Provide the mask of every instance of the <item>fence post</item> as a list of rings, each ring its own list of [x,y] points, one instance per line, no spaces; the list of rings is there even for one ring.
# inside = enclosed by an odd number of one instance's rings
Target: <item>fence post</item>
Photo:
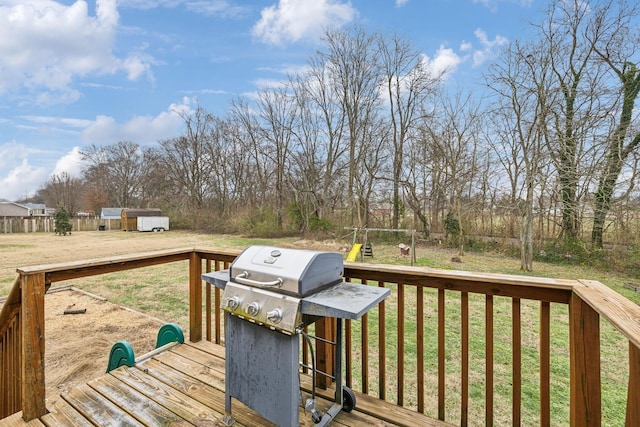
[[[44,273],[21,276],[21,284],[22,306],[21,312],[22,318],[22,352],[21,356],[22,368],[22,383],[21,388],[23,418],[26,422],[47,414],[45,399],[46,397],[44,355],[45,349],[45,320],[44,316],[45,278]]]
[[[600,346],[599,315],[574,292],[571,297],[569,307],[570,337],[570,425],[576,427],[601,426],[601,401]]]

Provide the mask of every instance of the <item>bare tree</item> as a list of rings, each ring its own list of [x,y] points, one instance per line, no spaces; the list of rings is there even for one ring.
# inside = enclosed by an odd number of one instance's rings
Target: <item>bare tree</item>
[[[357,175],[363,169],[358,161],[358,153],[368,141],[365,132],[367,126],[379,107],[378,86],[380,72],[375,45],[376,36],[367,34],[361,29],[355,28],[351,30],[329,30],[324,37],[326,51],[318,53],[325,63],[328,75],[345,116],[349,142],[348,155],[349,153],[347,188],[347,197],[349,197],[351,222],[355,220],[357,202],[354,192]]]
[[[140,179],[143,174],[144,168],[142,153],[139,145],[130,141],[121,141],[115,144],[104,146],[91,145],[85,150],[81,151],[82,159],[89,164],[84,171],[84,176],[91,184],[106,194],[108,199],[114,206],[129,207],[137,203],[140,189]]]
[[[378,49],[380,53],[382,71],[381,88],[386,94],[386,100],[391,128],[390,136],[393,143],[392,160],[392,204],[393,208],[392,227],[398,229],[401,203],[400,190],[404,168],[405,145],[415,127],[415,123],[425,115],[424,110],[427,97],[434,92],[441,75],[433,75],[426,66],[426,59],[422,54],[411,46],[408,40],[395,34],[388,38],[378,37]]]
[[[166,206],[171,205],[171,201],[173,196],[172,187],[172,182],[165,168],[161,151],[158,147],[142,147],[142,163],[144,166],[139,181],[139,203],[140,207],[149,207]]]
[[[265,143],[264,138],[264,133],[258,116],[247,100],[243,98],[237,98],[232,101],[231,114],[231,120],[235,126],[235,131],[233,135],[236,140],[236,145],[248,155],[251,171],[251,175],[246,177],[252,181],[245,183],[253,189],[248,194],[245,202],[249,209],[259,209],[266,204],[271,191],[271,184],[269,180],[269,171],[268,166],[269,162],[264,147]]]
[[[285,183],[286,171],[289,166],[289,157],[292,141],[295,137],[294,132],[297,126],[298,119],[296,101],[294,97],[290,95],[284,87],[277,89],[267,89],[259,92],[257,103],[258,114],[264,124],[263,133],[265,142],[264,153],[269,160],[273,168],[272,172],[274,188],[274,205],[276,217],[276,229],[282,230],[284,211],[288,191],[285,192]]]
[[[297,191],[298,201],[306,200],[311,204],[309,213],[303,213],[301,205],[301,213],[308,221],[310,216],[321,220],[327,220],[331,212],[335,211],[336,205],[343,199],[344,193],[341,185],[344,181],[344,171],[347,167],[347,160],[345,156],[348,151],[347,117],[328,71],[327,58],[321,55],[315,55],[308,61],[309,69],[291,82],[297,100],[299,115],[298,148],[294,156],[297,172],[297,179],[291,180]]]
[[[53,175],[50,178],[38,191],[38,196],[42,198],[47,206],[64,206],[71,216],[75,215],[80,210],[84,194],[84,186],[83,181],[79,178],[73,177],[66,172]]]
[[[479,123],[479,105],[472,100],[469,94],[458,93],[450,99],[445,98],[438,115],[426,129],[429,138],[426,142],[430,144],[434,153],[433,160],[438,159],[439,164],[434,166],[440,169],[438,173],[443,176],[443,180],[437,184],[441,187],[437,190],[449,196],[448,203],[450,218],[456,220],[458,225],[458,234],[456,238],[460,255],[464,255],[465,229],[465,223],[466,219],[463,215],[463,195],[469,191],[469,186],[474,184],[472,178],[476,173],[479,156]]]
[[[213,172],[214,164],[210,147],[210,129],[213,118],[203,107],[199,106],[192,114],[184,114],[185,128],[184,135],[171,139],[160,141],[160,151],[164,169],[172,181],[173,189],[172,195],[184,203],[179,207],[183,209],[203,209],[211,191],[211,176]]]
[[[530,272],[533,268],[533,244],[534,198],[536,185],[539,175],[539,166],[543,161],[542,152],[543,142],[547,138],[546,125],[548,116],[546,98],[549,88],[549,64],[544,61],[546,56],[541,57],[539,47],[533,44],[523,46],[516,40],[504,53],[500,61],[493,65],[487,78],[488,87],[495,93],[496,101],[490,115],[493,124],[492,129],[496,139],[489,139],[491,146],[509,178],[510,188],[510,210],[518,210],[522,219],[520,227],[521,261],[521,269]]]

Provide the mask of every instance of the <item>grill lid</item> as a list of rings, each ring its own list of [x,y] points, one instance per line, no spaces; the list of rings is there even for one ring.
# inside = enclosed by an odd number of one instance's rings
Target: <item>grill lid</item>
[[[325,252],[264,246],[250,246],[239,255],[230,266],[230,280],[246,285],[300,297],[306,296],[341,282],[343,274],[343,259],[342,254],[335,252]]]

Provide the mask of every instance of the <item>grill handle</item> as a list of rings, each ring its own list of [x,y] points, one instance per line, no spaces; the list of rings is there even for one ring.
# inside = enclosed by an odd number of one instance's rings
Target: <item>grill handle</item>
[[[250,286],[265,287],[280,287],[283,283],[283,279],[279,278],[272,281],[265,282],[253,280],[248,278],[249,274],[246,270],[244,272],[235,276],[234,280],[239,283]]]

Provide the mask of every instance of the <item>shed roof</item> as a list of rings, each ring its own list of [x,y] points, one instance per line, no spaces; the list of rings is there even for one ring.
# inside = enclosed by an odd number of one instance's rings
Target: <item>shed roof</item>
[[[139,217],[150,216],[161,216],[161,210],[154,208],[134,208],[136,209],[129,208],[125,208],[121,213],[122,218],[128,218],[130,219]]]
[[[121,219],[121,213],[123,209],[124,208],[102,208],[100,218],[103,219]]]
[[[46,205],[45,204],[35,203],[25,203],[24,206],[31,209],[37,209],[44,210],[46,209]]]

